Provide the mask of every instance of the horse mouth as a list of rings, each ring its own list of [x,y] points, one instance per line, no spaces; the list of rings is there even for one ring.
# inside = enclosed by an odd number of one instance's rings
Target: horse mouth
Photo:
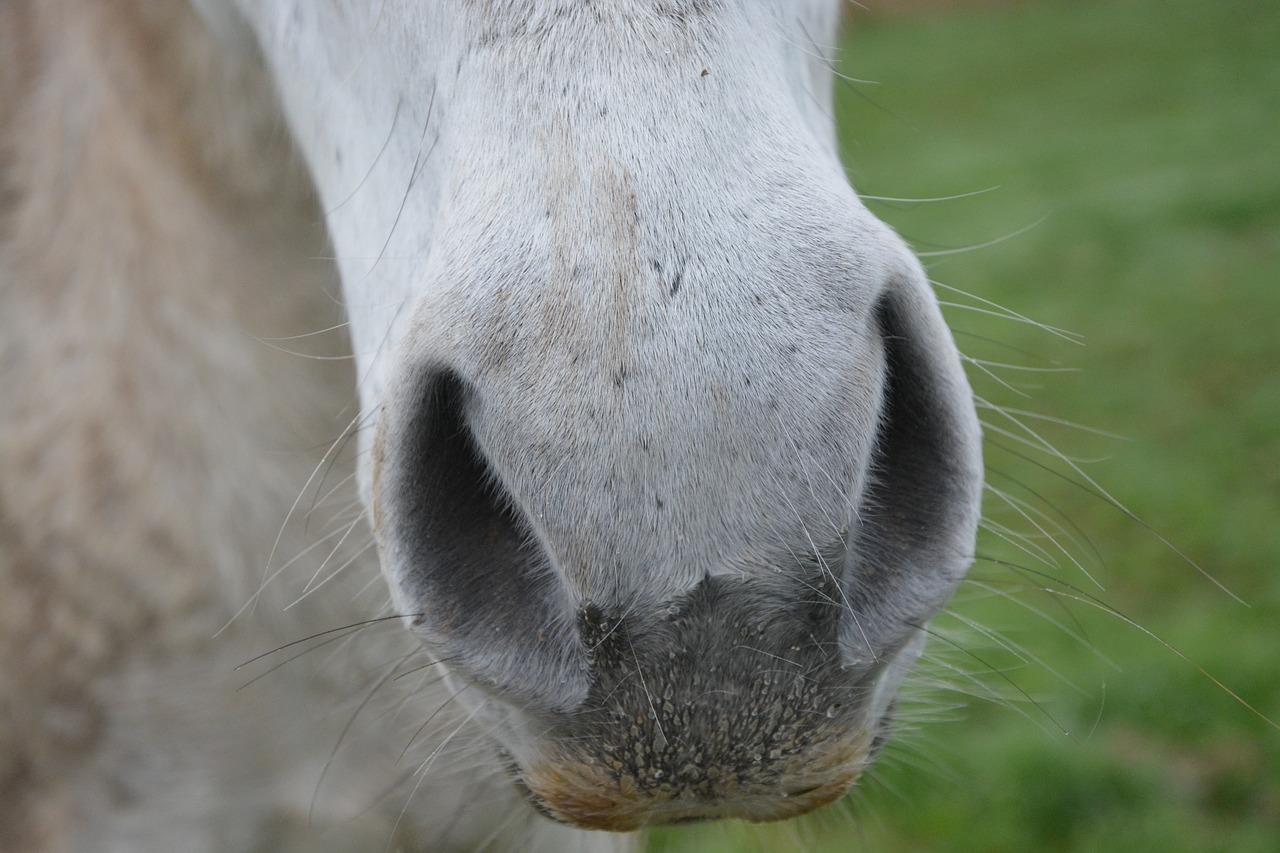
[[[649,827],[726,819],[766,822],[794,818],[842,798],[853,786],[870,760],[866,738],[858,738],[856,744],[834,745],[819,756],[809,755],[792,762],[799,770],[763,761],[744,774],[741,766],[732,769],[687,767],[669,774],[658,770],[617,769],[597,760],[554,762],[541,762],[523,771],[511,766],[514,783],[534,809],[552,820],[582,829],[627,832]]]
[[[684,825],[724,819],[738,819],[753,822],[779,821],[799,816],[844,797],[856,780],[856,775],[839,782],[805,788],[799,793],[741,795],[734,797],[710,798],[695,794],[672,793],[665,797],[643,795],[617,796],[626,789],[616,788],[612,791],[603,786],[600,790],[588,793],[560,789],[538,793],[522,782],[516,783],[535,810],[557,822],[582,829],[625,832],[666,825]]]

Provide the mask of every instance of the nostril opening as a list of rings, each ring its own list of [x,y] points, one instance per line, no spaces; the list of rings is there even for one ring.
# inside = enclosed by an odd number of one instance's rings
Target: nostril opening
[[[465,411],[468,389],[456,375],[442,371],[429,380],[412,413],[391,439],[402,451],[387,458],[385,498],[394,509],[395,526],[388,533],[398,548],[411,554],[412,564],[401,582],[412,584],[415,597],[427,600],[433,621],[452,624],[465,617],[466,602],[489,591],[501,595],[515,590],[490,589],[488,582],[503,579],[486,577],[483,564],[494,559],[507,564],[518,562],[520,553],[527,550],[528,538],[501,485],[490,469],[466,422]],[[428,593],[445,595],[433,601]]]
[[[859,523],[844,582],[852,616],[842,625],[841,644],[852,662],[887,661],[886,651],[896,648],[947,601],[971,560],[978,516],[981,482],[980,435],[971,393],[950,335],[922,274],[904,275],[892,281],[876,309],[886,360],[884,401],[869,480],[859,512]]]
[[[387,407],[381,427],[384,448],[376,487],[384,570],[397,594],[397,604],[417,615],[413,626],[451,669],[506,699],[558,707],[575,704],[585,690],[578,660],[581,651],[564,589],[519,507],[490,466],[468,423],[467,408],[475,391],[452,372],[437,369],[421,382],[419,391],[398,408]]]

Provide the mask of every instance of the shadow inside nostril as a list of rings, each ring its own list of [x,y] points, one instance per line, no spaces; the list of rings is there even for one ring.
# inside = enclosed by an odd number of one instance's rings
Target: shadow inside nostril
[[[586,693],[585,667],[571,620],[568,592],[532,530],[532,523],[495,469],[473,430],[470,409],[475,389],[446,367],[430,366],[413,371],[401,404],[385,406],[378,428],[382,454],[375,471],[379,545],[384,568],[401,611],[418,614],[412,625],[437,656],[448,661],[449,670],[479,689],[525,705],[561,710],[575,706]]]

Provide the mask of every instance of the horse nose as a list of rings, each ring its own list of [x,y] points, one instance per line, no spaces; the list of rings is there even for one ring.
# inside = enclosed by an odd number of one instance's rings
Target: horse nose
[[[765,821],[800,813],[842,795],[871,759],[903,671],[918,652],[923,623],[946,601],[969,563],[982,479],[978,427],[962,367],[921,268],[869,225],[862,250],[849,252],[824,242],[787,261],[711,281],[708,268],[692,266],[677,294],[638,286],[633,278],[579,278],[552,264],[516,281],[497,272],[469,272],[480,295],[452,286],[423,298],[401,350],[374,441],[373,508],[376,535],[396,606],[452,675],[464,682],[536,808],[575,826],[622,830],[655,823],[732,816]],[[768,287],[789,275],[793,290],[773,294]]]

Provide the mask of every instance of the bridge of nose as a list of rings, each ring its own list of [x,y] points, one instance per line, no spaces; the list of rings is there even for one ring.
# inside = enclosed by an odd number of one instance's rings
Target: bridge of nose
[[[747,21],[745,11],[727,5],[684,15],[645,11],[638,31],[607,31],[637,18],[602,9],[595,24],[572,13],[537,40],[512,38],[513,29],[494,25],[471,45],[441,92],[459,120],[431,148],[432,162],[449,164],[416,317],[415,340],[469,385],[466,419],[493,472],[583,597],[607,583],[620,601],[635,593],[641,571],[680,590],[707,572],[753,569],[832,537],[848,521],[873,434],[883,368],[873,309],[895,251],[886,248],[887,233],[856,200],[832,149],[829,118],[813,119],[809,55],[792,49],[777,20]],[[521,52],[522,86],[510,86],[511,51]],[[571,55],[556,48],[578,26],[585,27]]]
[[[717,306],[693,303],[691,319],[673,308],[642,330],[619,331],[607,321],[591,327],[587,316],[556,317],[555,325],[581,324],[577,335],[547,338],[542,307],[501,324],[511,330],[506,363],[472,374],[465,418],[494,475],[584,594],[620,570],[645,572],[652,581],[666,571],[686,574],[677,589],[706,572],[756,570],[767,556],[809,551],[839,535],[849,522],[874,438],[884,368],[881,348],[864,318],[784,318],[728,300]],[[576,306],[559,303],[562,314],[575,314]],[[721,316],[705,317],[713,307]]]
[[[466,419],[493,471],[585,597],[629,572],[670,573],[671,588],[685,588],[703,573],[763,566],[765,555],[812,549],[814,540],[830,540],[848,520],[875,430],[884,364],[872,307],[894,253],[885,229],[870,219],[842,179],[823,162],[781,163],[779,153],[752,164],[737,155],[627,167],[622,159],[580,154],[580,143],[563,143],[571,148],[540,164],[507,192],[456,200],[433,256],[429,291],[417,309],[415,339],[431,342],[436,357],[469,385]],[[766,176],[758,183],[733,179],[746,167]],[[487,204],[502,196],[501,221]],[[624,599],[635,591],[624,582],[615,592]],[[557,156],[576,163],[563,174]]]

